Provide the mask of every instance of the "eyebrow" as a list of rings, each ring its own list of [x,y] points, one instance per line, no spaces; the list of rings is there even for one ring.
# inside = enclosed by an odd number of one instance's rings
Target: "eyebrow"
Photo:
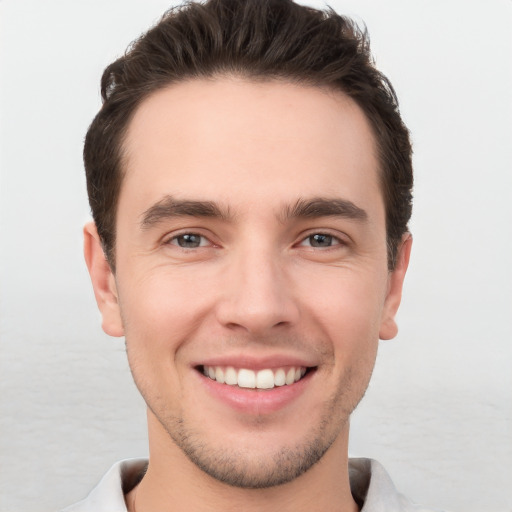
[[[141,227],[144,229],[148,229],[158,223],[165,220],[183,216],[203,217],[216,218],[226,220],[232,217],[228,210],[221,209],[216,203],[209,201],[187,200],[180,200],[168,195],[150,207],[142,214]]]
[[[307,218],[330,217],[328,216],[339,217],[361,221],[365,221],[369,218],[367,212],[350,201],[345,199],[335,198],[323,198],[319,197],[308,200],[304,199],[299,199],[293,206],[284,208],[283,222],[289,219],[302,218]]]
[[[222,220],[231,220],[233,216],[228,209],[224,209],[212,201],[188,200],[179,200],[167,194],[165,197],[147,209],[142,215],[141,225],[142,229],[148,229],[162,221],[182,216],[214,218]],[[292,219],[328,217],[341,217],[361,221],[366,221],[368,217],[366,211],[348,200],[337,198],[333,199],[327,198],[314,198],[309,200],[305,199],[298,199],[294,205],[286,206],[279,217],[282,222]]]

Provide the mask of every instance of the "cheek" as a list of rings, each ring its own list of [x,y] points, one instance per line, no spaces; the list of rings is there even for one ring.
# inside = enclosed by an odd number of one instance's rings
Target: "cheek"
[[[198,289],[198,280],[192,279],[188,272],[164,272],[161,271],[147,274],[142,279],[122,279],[123,287],[118,289],[119,293],[121,311],[127,344],[131,348],[133,357],[138,359],[142,358],[151,359],[161,363],[161,358],[174,358],[176,351],[192,337],[199,324],[199,317],[203,316],[208,309],[209,300],[205,293],[206,287]]]
[[[124,282],[129,284],[119,291],[129,300],[123,301],[125,306],[130,308],[132,313],[145,320],[149,323],[160,322],[167,317],[173,317],[178,319],[184,315],[189,319],[208,302],[210,290],[215,289],[216,277],[213,272],[196,265],[177,267],[168,264],[151,269],[144,269],[137,278],[137,270],[133,271],[134,278],[129,278]]]
[[[133,275],[118,280],[124,285],[118,288],[121,312],[125,333],[128,361],[135,382],[142,396],[152,408],[159,409],[161,403],[178,400],[181,394],[180,366],[176,364],[181,349],[194,334],[194,310],[191,306],[191,300],[199,295],[188,282],[162,272],[152,274],[147,274],[142,278],[138,279]],[[174,390],[171,395],[163,390]]]
[[[333,269],[334,272],[322,279],[316,278],[314,287],[310,289],[308,294],[301,294],[308,297],[308,310],[328,338],[332,340],[334,346],[342,351],[342,356],[355,352],[374,351],[372,347],[377,345],[385,293],[385,282],[380,276],[342,269]]]

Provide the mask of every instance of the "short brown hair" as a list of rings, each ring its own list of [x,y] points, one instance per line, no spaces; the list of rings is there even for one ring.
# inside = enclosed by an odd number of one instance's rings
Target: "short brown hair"
[[[85,139],[84,157],[90,206],[107,259],[114,270],[115,264],[115,230],[116,212],[122,177],[123,142],[129,123],[137,108],[150,94],[171,84],[193,78],[232,74],[259,80],[281,79],[298,84],[327,87],[343,92],[355,101],[364,112],[373,129],[379,154],[381,183],[385,206],[389,269],[394,268],[398,247],[411,215],[413,179],[409,133],[400,116],[397,97],[388,79],[376,69],[370,51],[368,34],[351,20],[330,10],[322,11],[296,4],[290,0],[209,0],[205,4],[190,2],[166,12],[159,23],[133,43],[124,55],[106,68],[101,81],[102,107],[90,126]]]

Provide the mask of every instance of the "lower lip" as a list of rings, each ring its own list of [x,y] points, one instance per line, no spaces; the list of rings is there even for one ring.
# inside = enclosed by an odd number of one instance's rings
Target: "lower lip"
[[[291,404],[303,393],[310,382],[315,371],[310,371],[303,378],[291,385],[280,386],[269,389],[259,389],[241,388],[237,386],[222,384],[205,376],[201,373],[197,372],[198,376],[209,393],[219,400],[237,411],[254,415],[263,415],[272,413],[280,410]]]

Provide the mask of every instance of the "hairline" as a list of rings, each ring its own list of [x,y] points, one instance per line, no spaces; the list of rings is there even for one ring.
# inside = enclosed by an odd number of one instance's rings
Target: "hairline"
[[[111,248],[103,246],[105,255],[113,273],[115,273],[118,210],[120,198],[127,170],[130,151],[126,144],[134,117],[143,105],[153,96],[163,91],[171,89],[175,86],[197,81],[214,82],[224,79],[237,80],[250,84],[282,83],[318,89],[330,95],[341,95],[360,109],[370,129],[374,154],[377,165],[376,169],[378,184],[385,210],[385,229],[388,248],[388,265],[392,271],[395,262],[391,260],[394,252],[390,246],[388,223],[388,203],[385,191],[386,180],[384,176],[383,155],[383,150],[380,139],[377,134],[375,123],[359,102],[335,82],[328,83],[319,79],[315,81],[314,77],[304,78],[283,73],[273,73],[265,74],[249,69],[221,69],[208,73],[188,74],[176,79],[171,79],[156,86],[151,90],[139,96],[126,119],[122,128],[119,133],[116,150],[117,154],[117,180],[118,186],[113,212],[111,242]]]

